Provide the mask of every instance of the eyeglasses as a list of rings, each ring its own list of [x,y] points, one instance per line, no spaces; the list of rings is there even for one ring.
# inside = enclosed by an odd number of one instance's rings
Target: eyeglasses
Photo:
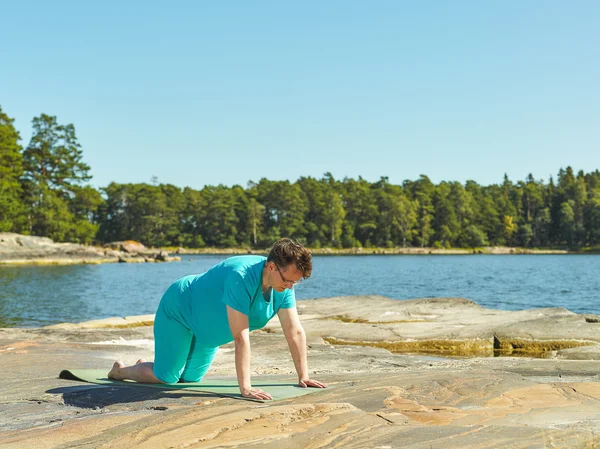
[[[284,282],[286,284],[293,286],[300,284],[302,282],[303,278],[298,279],[300,280],[295,281],[286,279],[283,275],[282,272],[279,267],[276,263],[274,263],[279,273],[281,278]]]

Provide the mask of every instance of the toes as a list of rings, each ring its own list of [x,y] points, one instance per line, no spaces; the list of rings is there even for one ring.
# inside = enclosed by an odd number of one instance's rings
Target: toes
[[[119,378],[118,374],[120,369],[125,367],[124,361],[123,363],[121,360],[114,362],[112,369],[110,371],[107,376],[110,379],[119,379]]]

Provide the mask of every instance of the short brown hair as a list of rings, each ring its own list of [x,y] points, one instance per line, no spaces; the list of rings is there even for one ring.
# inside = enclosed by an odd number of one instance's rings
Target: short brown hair
[[[310,276],[312,271],[312,256],[309,250],[296,241],[290,238],[282,238],[274,244],[269,253],[267,260],[267,262],[273,262],[282,269],[292,264],[303,273],[303,278],[307,280]]]

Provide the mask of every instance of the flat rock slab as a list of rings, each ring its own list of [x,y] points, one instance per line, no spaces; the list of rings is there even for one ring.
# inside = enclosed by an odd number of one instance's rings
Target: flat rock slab
[[[495,327],[507,328],[520,322],[535,324],[537,315],[542,322],[550,314],[558,319],[577,320],[581,316],[558,311],[503,312],[483,309],[462,300],[433,301],[393,301],[373,296],[300,302],[303,321],[309,335],[309,364],[313,377],[335,386],[318,393],[271,403],[260,403],[224,398],[204,392],[153,390],[114,385],[103,386],[60,379],[56,376],[65,366],[108,370],[116,358],[132,363],[140,357],[152,359],[152,327],[76,327],[45,329],[0,329],[0,360],[4,373],[0,391],[0,448],[54,448],[71,447],[94,448],[232,447],[291,448],[376,448],[561,448],[598,447],[600,443],[600,360],[568,358],[556,350],[546,359],[506,357],[450,358],[392,353],[380,347],[328,344],[323,337],[373,340],[368,328],[389,330],[394,338],[409,338],[411,328],[402,328],[402,323],[372,324],[397,312],[397,316],[422,314],[441,325],[477,323],[482,333],[487,315]],[[253,380],[291,379],[295,372],[281,331],[274,327],[251,335]],[[213,376],[235,375],[234,346],[221,347],[209,374]],[[561,334],[555,335],[549,319],[542,336],[548,339],[561,339]],[[368,322],[346,322],[334,317],[345,315]],[[436,337],[456,338],[451,328]],[[364,326],[358,335],[348,331],[357,326]]]
[[[580,315],[561,308],[546,308],[517,311],[509,311],[486,309],[469,300],[458,298],[423,299],[401,301],[378,296],[359,296],[320,299],[301,302],[298,306],[307,335],[333,339],[338,342],[373,344],[385,342],[393,345],[380,345],[401,352],[424,352],[469,355],[485,352],[492,356],[494,349],[510,352],[537,352],[566,351],[560,355],[564,358],[600,359],[600,317],[590,314]],[[272,320],[267,328],[279,333],[277,320]]]

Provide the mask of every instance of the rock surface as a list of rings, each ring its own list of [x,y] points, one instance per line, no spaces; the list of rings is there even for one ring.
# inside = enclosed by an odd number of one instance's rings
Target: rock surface
[[[262,404],[192,392],[124,387],[108,387],[57,379],[58,372],[65,368],[108,368],[116,358],[132,363],[140,357],[153,359],[152,316],[119,318],[33,329],[0,329],[0,357],[4,380],[0,388],[0,448],[50,448],[71,447],[94,448],[221,448],[225,447],[296,448],[591,448],[600,446],[600,325],[591,315],[581,316],[559,308],[511,312],[485,309],[463,299],[399,301],[372,296],[303,300],[298,307],[308,336],[310,376],[329,383],[331,388],[294,399]],[[294,380],[294,369],[276,318],[263,330],[251,333],[253,378]],[[511,354],[534,354],[545,357],[439,357],[430,341],[446,341],[449,348],[461,341],[480,341],[491,347],[489,355],[503,353],[502,342],[511,341]],[[213,376],[236,376],[233,345],[221,347],[209,374]],[[430,355],[394,353],[373,344],[415,343],[408,349]],[[563,349],[558,342],[575,342],[586,346]],[[553,342],[557,349],[539,342]],[[336,340],[354,344],[327,343]]]
[[[109,244],[103,248],[72,243],[57,243],[46,237],[29,236],[5,232],[0,234],[0,264],[64,264],[126,262],[178,261],[181,257],[170,257],[166,252],[147,248],[138,242],[128,241]]]
[[[110,242],[104,245],[105,248],[110,248],[114,250],[122,251],[128,253],[144,253],[148,250],[146,246],[139,242],[131,240],[127,240],[125,241]]]

